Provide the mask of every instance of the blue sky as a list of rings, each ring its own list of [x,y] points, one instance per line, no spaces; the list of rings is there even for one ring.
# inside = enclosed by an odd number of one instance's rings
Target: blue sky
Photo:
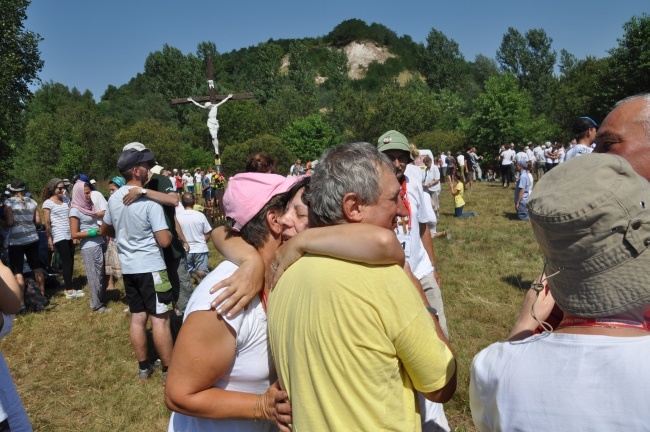
[[[623,32],[622,25],[633,16],[650,11],[650,2],[646,0],[547,0],[542,2],[506,0],[438,1],[430,0],[376,1],[332,0],[327,1],[293,0],[260,1],[244,0],[219,1],[189,0],[112,0],[108,1],[80,0],[33,0],[27,11],[26,28],[40,34],[45,39],[39,44],[45,65],[39,77],[44,81],[59,82],[82,91],[89,89],[98,100],[109,84],[120,86],[142,71],[147,54],[161,49],[166,42],[186,53],[195,52],[197,44],[202,41],[215,41],[219,53],[258,44],[269,39],[313,37],[327,34],[343,20],[354,18],[383,24],[400,35],[408,34],[417,42],[424,42],[431,28],[436,28],[457,42],[466,59],[473,60],[476,54],[494,57],[504,34],[510,26],[524,32],[531,28],[543,28],[553,40],[553,47],[558,53],[564,48],[581,59],[588,55],[602,57],[616,45]]]

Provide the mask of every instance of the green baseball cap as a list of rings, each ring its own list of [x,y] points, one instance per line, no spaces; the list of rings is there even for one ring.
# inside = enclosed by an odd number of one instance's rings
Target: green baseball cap
[[[407,138],[401,133],[395,130],[390,130],[382,135],[378,140],[377,147],[380,152],[385,152],[391,150],[399,150],[408,152],[410,156],[409,144]]]

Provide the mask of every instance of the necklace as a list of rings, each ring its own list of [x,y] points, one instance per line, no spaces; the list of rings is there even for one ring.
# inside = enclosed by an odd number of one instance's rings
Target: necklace
[[[409,232],[411,228],[411,209],[410,202],[408,197],[407,184],[407,180],[406,178],[402,181],[401,186],[400,197],[402,200],[407,211],[408,216],[407,217],[408,227]],[[404,226],[403,221],[401,224],[405,233],[407,232]]]
[[[566,315],[562,320],[558,328],[558,329],[566,327],[598,327],[611,328],[634,329],[650,332],[650,327],[647,320],[642,322],[634,320],[619,318],[614,316],[610,317],[590,318],[586,318]]]

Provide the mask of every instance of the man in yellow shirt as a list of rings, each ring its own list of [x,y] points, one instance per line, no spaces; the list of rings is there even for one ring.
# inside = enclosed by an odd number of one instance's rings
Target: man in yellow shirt
[[[430,309],[405,272],[398,265],[378,266],[356,263],[330,257],[307,254],[286,270],[270,298],[268,312],[270,343],[281,386],[288,392],[292,407],[294,432],[328,430],[375,430],[418,431],[421,427],[416,389],[435,402],[447,402],[456,389],[456,372],[454,356]],[[400,188],[389,160],[368,143],[354,143],[332,149],[325,153],[314,170],[310,194],[312,227],[347,223],[370,223],[390,230],[395,226],[399,207],[403,215],[405,210],[400,198]]]

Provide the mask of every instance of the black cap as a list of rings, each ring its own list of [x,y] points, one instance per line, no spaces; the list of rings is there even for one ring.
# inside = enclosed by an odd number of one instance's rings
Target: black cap
[[[127,150],[122,152],[118,160],[117,165],[119,171],[124,172],[130,169],[143,162],[153,161],[155,155],[150,150],[144,151],[131,150]]]
[[[574,123],[572,127],[573,133],[577,135],[591,128],[599,129],[599,125],[595,121],[589,117],[585,117],[581,117],[577,119]]]

